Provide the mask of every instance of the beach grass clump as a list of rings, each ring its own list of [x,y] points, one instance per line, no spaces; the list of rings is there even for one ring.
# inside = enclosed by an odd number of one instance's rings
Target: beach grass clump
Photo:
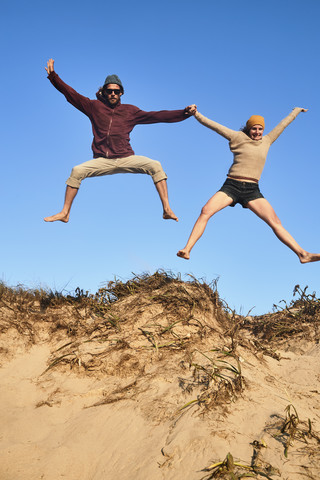
[[[266,431],[282,444],[284,449],[283,453],[286,458],[288,458],[289,448],[293,446],[295,441],[302,443],[304,447],[309,446],[312,453],[315,446],[318,451],[318,457],[320,461],[320,435],[313,428],[311,420],[303,421],[300,419],[295,406],[290,403],[285,407],[285,416],[275,416],[275,421],[266,427]]]
[[[303,420],[299,417],[296,407],[291,402],[286,406],[284,415],[273,415],[270,423],[265,428],[265,433],[267,433],[282,445],[284,458],[288,460],[291,458],[308,458],[307,466],[304,462],[298,465],[303,473],[302,475],[309,479],[316,480],[320,477],[320,434],[315,430],[310,418]]]
[[[242,374],[240,360],[236,354],[217,349],[213,349],[206,353],[200,351],[196,349],[191,356],[190,366],[192,370],[192,378],[179,378],[180,386],[185,392],[189,394],[196,390],[200,390],[196,398],[192,399],[178,409],[178,413],[186,409],[196,406],[200,407],[200,412],[203,413],[212,409],[219,405],[226,405],[235,401],[244,388],[245,382]]]
[[[318,342],[320,341],[320,299],[316,297],[316,293],[308,294],[307,291],[308,287],[302,289],[299,285],[295,285],[293,295],[299,297],[294,299],[288,304],[283,299],[278,305],[274,305],[274,313],[251,317],[245,323],[243,328],[251,331],[258,345],[259,343],[272,349],[276,345],[280,345],[285,344],[290,337],[298,339],[312,340]]]
[[[219,461],[212,464],[204,469],[204,471],[210,472],[200,480],[211,480],[215,479],[232,480],[240,480],[246,478],[257,478],[256,473],[252,466],[248,465],[235,461],[233,455],[229,452],[223,461]]]

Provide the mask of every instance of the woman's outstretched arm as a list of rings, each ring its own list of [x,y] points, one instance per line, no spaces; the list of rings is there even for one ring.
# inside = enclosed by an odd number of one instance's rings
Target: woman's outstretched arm
[[[289,124],[297,117],[299,113],[304,112],[306,112],[308,109],[303,108],[299,107],[295,107],[290,114],[286,117],[269,133],[265,136],[269,137],[271,144],[275,141]]]
[[[235,131],[216,122],[206,117],[199,112],[197,110],[194,115],[197,120],[203,125],[213,130],[217,133],[221,135],[230,141],[234,136],[234,135],[240,133],[236,131]]]

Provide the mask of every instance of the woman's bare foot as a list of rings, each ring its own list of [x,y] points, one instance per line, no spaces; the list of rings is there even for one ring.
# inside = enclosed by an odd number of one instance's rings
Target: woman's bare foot
[[[52,222],[59,221],[66,223],[69,221],[69,214],[66,214],[62,212],[61,212],[57,214],[52,216],[46,217],[45,216],[44,221],[48,222]]]
[[[320,261],[320,254],[315,254],[307,252],[302,253],[304,254],[299,255],[300,262],[303,263],[301,264],[313,262]]]
[[[174,220],[178,222],[178,218],[170,208],[168,209],[163,211],[163,219],[170,219]]]
[[[189,259],[190,257],[190,253],[187,249],[183,249],[178,251],[177,256],[178,256],[185,259]]]

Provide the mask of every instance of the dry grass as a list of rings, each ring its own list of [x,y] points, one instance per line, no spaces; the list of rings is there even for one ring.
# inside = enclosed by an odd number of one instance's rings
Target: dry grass
[[[302,290],[300,286],[296,285],[293,292],[293,296],[298,296],[298,298],[291,301],[289,305],[283,300],[279,303],[284,305],[274,306],[275,313],[253,317],[246,324],[246,328],[250,330],[258,342],[263,345],[269,345],[269,347],[283,345],[291,337],[298,339],[305,339],[314,341],[318,343],[320,339],[319,324],[320,326],[320,299],[316,298],[316,293],[308,294],[306,293],[308,286]]]
[[[320,435],[314,430],[310,418],[306,421],[301,420],[296,409],[293,404],[288,404],[285,410],[285,416],[276,415],[272,416],[271,420],[263,432],[263,436],[269,435],[277,440],[283,446],[283,451],[284,461],[289,461],[291,456],[291,449],[295,467],[300,469],[301,477],[316,480],[319,478],[320,470],[319,466],[320,456]],[[280,471],[264,460],[264,453],[268,447],[264,440],[256,440],[251,443],[253,447],[253,452],[250,465],[240,461],[235,461],[233,455],[229,452],[223,461],[217,461],[204,469],[205,472],[209,472],[202,480],[224,479],[227,480],[238,480],[249,477],[259,479],[267,478],[271,480],[275,477],[281,477]],[[301,457],[301,464],[296,462]]]
[[[283,449],[283,462],[291,461],[296,470],[300,471],[301,478],[307,478],[311,480],[318,480],[320,473],[320,438],[319,433],[315,431],[310,419],[305,420],[301,420],[294,405],[288,404],[285,410],[285,415],[272,415],[268,424],[264,429],[263,436],[269,435],[280,443]],[[257,471],[270,471],[271,466],[267,464],[263,461],[263,448],[267,446],[256,441],[252,443],[254,447],[253,465]],[[274,471],[275,475],[280,475],[280,472]]]
[[[188,408],[196,406],[201,407],[201,414],[222,404],[226,405],[236,400],[238,395],[243,391],[244,385],[244,379],[242,375],[240,362],[238,357],[233,353],[228,352],[217,349],[212,350],[206,353],[200,351],[196,349],[192,355],[189,366],[191,367],[192,377],[180,378],[180,387],[186,392],[191,393],[195,390],[200,391],[195,399],[190,400],[184,405],[179,408],[178,413]]]
[[[190,392],[197,386],[205,389],[211,400],[222,392],[229,392],[226,398],[231,398],[244,387],[237,351],[239,345],[252,350],[278,358],[277,347],[292,337],[319,341],[320,299],[296,286],[293,293],[299,297],[283,308],[278,307],[276,313],[254,317],[243,317],[230,310],[227,304],[219,299],[216,282],[208,284],[189,275],[188,281],[182,281],[181,277],[165,271],[157,271],[152,275],[147,274],[135,275],[127,282],[116,280],[109,282],[92,295],[78,288],[73,295],[62,295],[62,293],[42,290],[29,290],[20,286],[12,288],[0,283],[0,334],[12,328],[26,338],[31,345],[46,335],[61,341],[59,347],[53,353],[48,369],[66,366],[87,372],[107,372],[106,363],[113,363],[116,371],[120,368],[119,359],[128,366],[126,374],[130,373],[130,362],[134,364],[133,371],[141,361],[155,356],[160,362],[170,357],[181,379],[181,388]],[[199,391],[196,403],[207,405],[211,403],[204,393]],[[127,362],[123,360],[125,353],[131,360]],[[208,351],[208,338],[213,340]],[[137,356],[137,362],[132,362],[132,356]],[[185,378],[181,373],[190,372]],[[215,384],[215,394],[211,389]]]

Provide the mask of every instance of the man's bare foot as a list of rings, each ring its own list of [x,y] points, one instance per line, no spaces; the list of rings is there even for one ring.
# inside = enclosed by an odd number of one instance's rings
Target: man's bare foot
[[[171,209],[166,209],[168,210],[164,210],[163,215],[163,219],[170,219],[174,220],[178,222],[178,218]]]
[[[65,214],[62,212],[61,212],[57,214],[52,216],[46,217],[45,216],[44,221],[48,222],[52,222],[59,221],[66,223],[69,221],[69,214]]]
[[[301,264],[313,262],[320,261],[320,254],[315,254],[307,252],[302,253],[304,254],[299,255],[300,262],[303,263]]]
[[[178,251],[177,256],[178,256],[185,259],[189,259],[190,257],[190,253],[187,249],[183,249]]]

